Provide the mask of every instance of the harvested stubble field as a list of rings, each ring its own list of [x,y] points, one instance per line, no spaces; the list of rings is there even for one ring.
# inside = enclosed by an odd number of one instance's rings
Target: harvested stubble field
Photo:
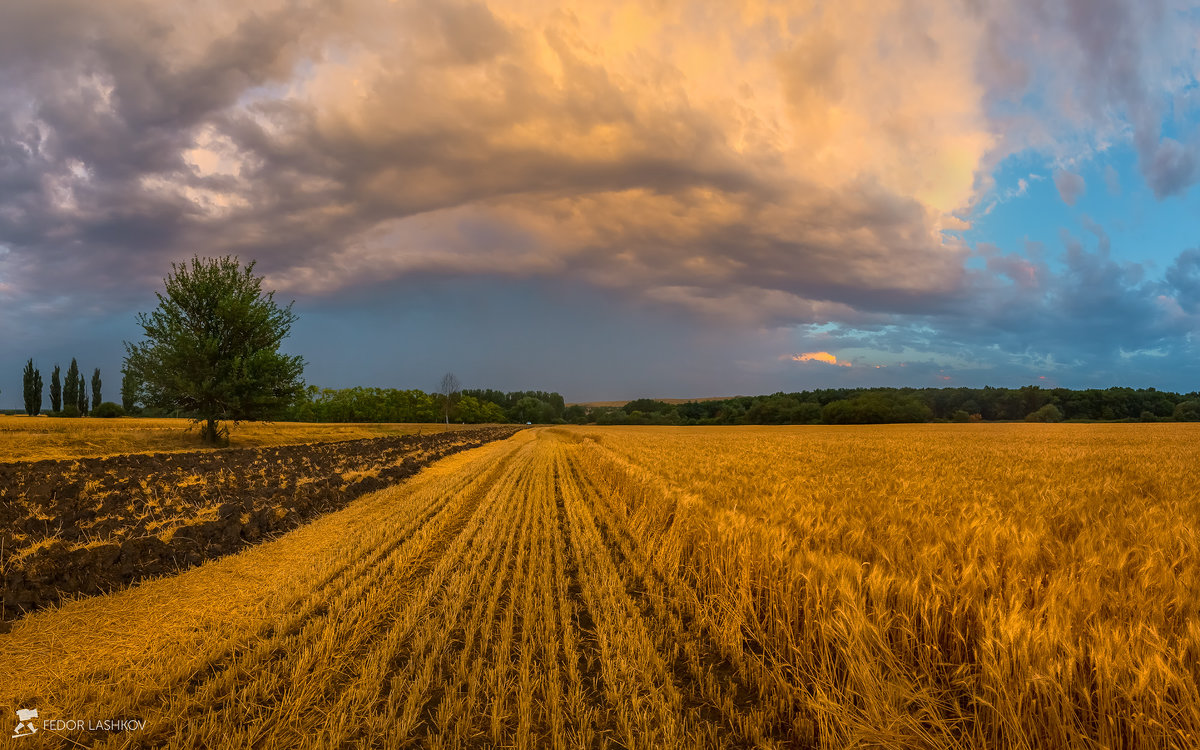
[[[191,747],[595,747],[1196,748],[1200,742],[1200,433],[1191,425],[1019,425],[844,428],[561,428],[530,430],[441,461],[401,484],[372,494],[268,543],[182,574],[26,617],[0,639],[0,707],[38,707],[42,717],[144,718],[140,732],[42,734],[24,744]]]
[[[190,426],[189,420],[174,418],[153,418],[73,419],[0,415],[0,463],[97,457],[130,453],[194,451],[203,447],[197,429]],[[231,426],[230,447],[251,448],[317,442],[327,442],[445,431],[449,429],[470,429],[471,426],[426,424],[326,424],[283,422],[248,422]]]

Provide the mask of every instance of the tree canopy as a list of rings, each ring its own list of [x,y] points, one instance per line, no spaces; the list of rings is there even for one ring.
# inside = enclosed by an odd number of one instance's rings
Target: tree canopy
[[[146,339],[137,345],[126,342],[125,369],[138,384],[141,401],[147,407],[186,416],[201,424],[201,435],[207,441],[216,442],[222,434],[220,423],[266,418],[280,414],[303,390],[303,358],[280,353],[279,349],[297,318],[290,304],[282,308],[274,301],[274,292],[263,292],[263,278],[254,274],[254,261],[244,266],[233,256],[205,260],[197,256],[187,263],[172,264],[172,273],[164,280],[165,292],[157,293],[158,307],[151,312],[137,315]]]
[[[675,404],[641,398],[621,406],[570,406],[563,416],[573,423],[696,425],[758,424],[855,424],[940,421],[976,422],[981,421],[1045,421],[1075,420],[1102,421],[1200,421],[1200,394],[1126,388],[1088,389],[1043,388],[1031,385],[1018,388],[876,388],[828,389],[695,401]]]

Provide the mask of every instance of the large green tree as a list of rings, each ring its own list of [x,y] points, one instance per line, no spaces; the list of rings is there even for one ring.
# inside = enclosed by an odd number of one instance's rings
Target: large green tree
[[[454,413],[457,420],[470,424],[489,423],[501,423],[507,421],[506,416],[502,408],[494,403],[479,400],[473,396],[463,395],[457,404]]]
[[[73,413],[73,411],[78,410],[80,373],[76,359],[73,357],[65,377],[62,394],[63,404],[62,410],[66,413]]]
[[[510,416],[515,422],[540,423],[549,422],[553,417],[552,406],[532,396],[524,396],[510,409]]]
[[[1173,412],[1173,416],[1176,421],[1200,421],[1200,401],[1196,400],[1186,400],[1179,403],[1175,408]]]
[[[303,392],[303,359],[278,351],[296,319],[291,304],[281,308],[274,300],[274,292],[263,292],[263,278],[254,274],[254,261],[244,267],[235,256],[214,259],[194,257],[190,262],[172,265],[172,273],[164,280],[165,292],[156,294],[159,304],[154,311],[137,315],[146,340],[137,344],[126,343],[125,369],[140,382],[143,405],[181,414],[200,424],[202,438],[215,444],[224,433],[219,423],[267,418],[278,414]]]
[[[53,370],[50,385],[50,399],[52,411],[56,413],[62,409],[62,394],[61,371],[60,366],[56,364]]]
[[[33,359],[29,359],[23,373],[24,397],[25,412],[29,416],[36,416],[40,413],[42,401],[43,381],[39,370],[34,367]]]

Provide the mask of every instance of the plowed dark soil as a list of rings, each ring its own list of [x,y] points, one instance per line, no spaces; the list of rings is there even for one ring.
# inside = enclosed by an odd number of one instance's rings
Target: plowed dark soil
[[[394,437],[267,448],[115,456],[107,458],[0,464],[0,580],[3,584],[0,625],[30,611],[59,602],[65,596],[103,593],[152,576],[183,570],[289,530],[322,513],[339,509],[355,498],[399,481],[444,456],[512,435],[519,427],[491,427],[418,436]]]

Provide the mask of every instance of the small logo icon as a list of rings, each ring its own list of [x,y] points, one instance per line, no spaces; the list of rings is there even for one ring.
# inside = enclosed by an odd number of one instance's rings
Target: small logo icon
[[[31,736],[37,732],[38,730],[34,722],[38,717],[38,709],[17,709],[18,723],[14,730],[13,738],[17,738]]]

